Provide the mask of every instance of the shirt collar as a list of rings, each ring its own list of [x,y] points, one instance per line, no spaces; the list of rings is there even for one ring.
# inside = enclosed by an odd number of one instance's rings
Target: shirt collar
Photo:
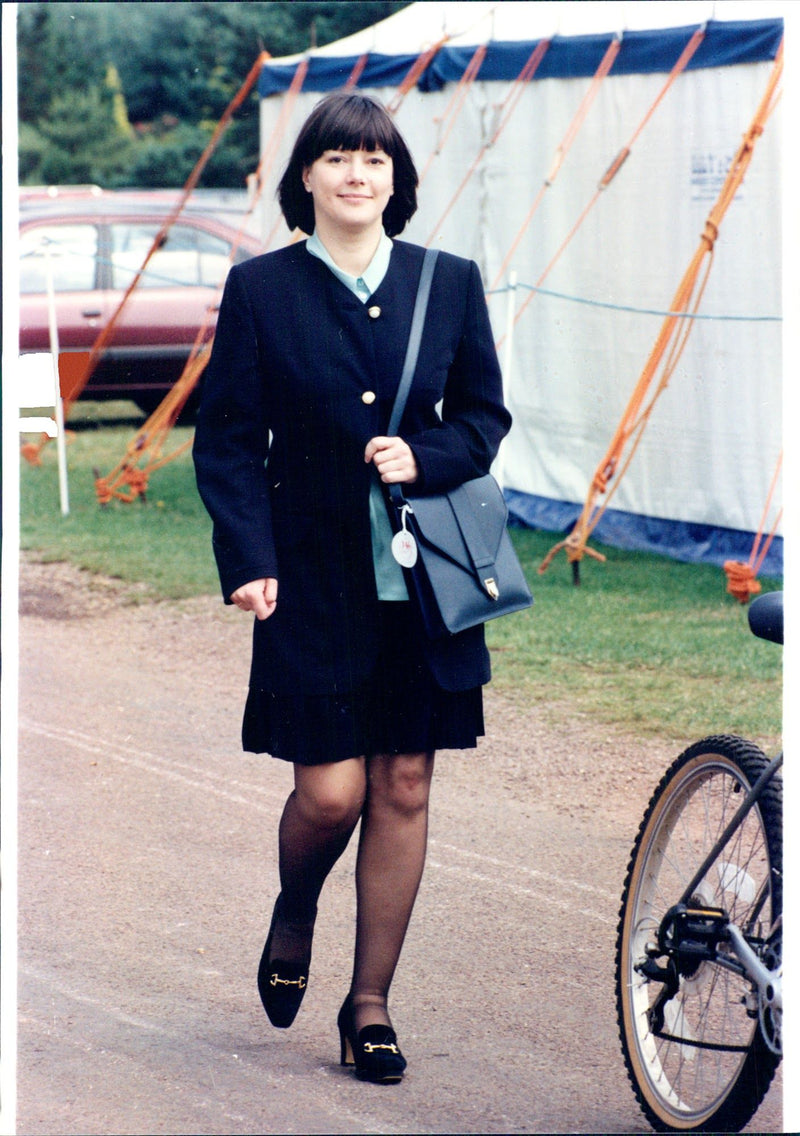
[[[382,228],[379,244],[373,257],[366,269],[359,277],[352,276],[337,266],[315,231],[306,242],[307,251],[321,260],[342,283],[362,301],[366,301],[377,289],[383,280],[388,270],[393,243]]]

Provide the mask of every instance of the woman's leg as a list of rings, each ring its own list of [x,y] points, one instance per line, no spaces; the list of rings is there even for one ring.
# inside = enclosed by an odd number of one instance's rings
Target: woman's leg
[[[362,810],[365,794],[365,763],[363,757],[324,765],[294,767],[295,788],[286,801],[279,828],[279,870],[281,886],[281,904],[280,919],[276,921],[270,955],[290,962],[302,959],[307,953],[315,919],[318,898],[325,880],[348,843]]]
[[[388,993],[403,943],[424,867],[427,843],[429,795],[434,763],[433,752],[399,755],[376,755],[367,762],[367,797],[363,812],[356,872],[357,898],[357,930],[352,992],[356,1031],[372,1024],[390,1024],[387,1008]]]

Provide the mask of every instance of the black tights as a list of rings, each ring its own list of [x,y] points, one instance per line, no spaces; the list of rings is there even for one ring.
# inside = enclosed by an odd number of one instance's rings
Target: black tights
[[[360,815],[361,823],[356,870],[357,910],[355,958],[351,988],[357,1029],[373,1023],[389,1024],[388,994],[410,919],[424,867],[427,842],[428,802],[435,755],[421,753],[405,755],[383,755],[312,767],[295,766],[295,788],[287,800],[279,827],[279,864],[282,895],[282,918],[276,928],[271,955],[288,960],[301,956],[313,926],[319,894],[332,867],[345,850]]]

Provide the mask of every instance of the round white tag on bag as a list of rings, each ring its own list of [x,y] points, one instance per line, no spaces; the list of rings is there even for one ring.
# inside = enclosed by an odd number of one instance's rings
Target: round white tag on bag
[[[417,560],[418,552],[415,537],[404,528],[393,537],[391,545],[391,550],[395,559],[402,567],[409,568],[413,567]]]

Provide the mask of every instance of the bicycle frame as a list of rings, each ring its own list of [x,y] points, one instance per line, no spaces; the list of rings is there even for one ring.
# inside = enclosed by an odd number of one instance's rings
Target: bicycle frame
[[[685,904],[689,903],[700,882],[724,848],[731,836],[736,830],[752,807],[759,799],[764,789],[781,766],[783,762],[783,755],[781,751],[772,761],[757,780],[710,852],[687,886],[679,902]]]
[[[746,939],[744,934],[737,924],[725,919],[718,936],[713,937],[708,947],[707,960],[745,977],[755,985],[763,1002],[782,1013],[782,976],[766,967]],[[666,913],[660,929],[659,939],[662,943],[667,937],[667,928],[671,928],[678,915],[691,916],[694,896],[701,882],[750,811],[759,800],[763,792],[782,765],[784,756],[781,751],[758,778],[687,886],[679,902]],[[668,1037],[663,1031],[663,1007],[677,991],[677,982],[650,970],[648,975],[666,983],[663,993],[656,1001],[651,1009],[653,1029],[655,1036]],[[753,907],[750,929],[763,906],[767,892],[765,883]],[[722,941],[729,943],[735,955],[735,960],[719,952],[716,945]],[[709,918],[712,929],[714,919],[725,914],[721,912],[702,911],[701,915]],[[783,920],[780,916],[777,925],[770,928],[770,937]],[[681,950],[679,942],[673,945],[674,949]],[[773,1044],[765,1037],[768,1044]]]

